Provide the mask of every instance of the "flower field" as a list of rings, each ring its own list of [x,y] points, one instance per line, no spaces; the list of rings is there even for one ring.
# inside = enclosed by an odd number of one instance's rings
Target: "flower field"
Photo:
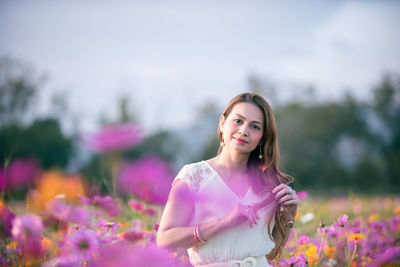
[[[0,202],[1,230],[0,261],[2,266],[180,266],[190,266],[185,251],[170,251],[157,247],[155,243],[157,225],[163,206],[146,203],[138,198],[126,200],[104,196],[84,197],[81,193],[83,184],[75,177],[70,177],[63,180],[54,173],[46,173],[42,183],[53,183],[48,185],[40,184],[38,190],[28,196],[25,202]],[[296,226],[287,244],[283,256],[275,262],[270,262],[276,266],[400,266],[400,197],[366,197],[354,195],[346,197],[329,199],[310,196],[301,191],[301,203],[296,221]]]
[[[92,266],[96,267],[121,266],[191,266],[184,250],[173,251],[161,248],[156,245],[155,239],[163,207],[167,199],[174,174],[169,171],[168,164],[156,156],[148,155],[135,160],[123,159],[121,150],[132,147],[140,142],[136,128],[130,124],[119,127],[107,128],[98,134],[91,136],[84,140],[88,147],[101,154],[102,162],[101,166],[110,174],[106,183],[110,189],[107,193],[90,184],[89,180],[79,174],[68,175],[61,169],[42,170],[35,159],[23,158],[11,159],[4,168],[0,168],[0,266]],[[297,193],[300,201],[295,227],[290,236],[282,256],[269,264],[278,266],[400,266],[400,196],[374,196],[350,195],[343,197],[328,197],[308,194],[304,191]]]

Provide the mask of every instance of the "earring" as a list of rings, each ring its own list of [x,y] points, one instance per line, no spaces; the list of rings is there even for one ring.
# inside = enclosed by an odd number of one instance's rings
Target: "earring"
[[[260,150],[259,159],[261,160],[263,158],[261,146],[260,144]]]

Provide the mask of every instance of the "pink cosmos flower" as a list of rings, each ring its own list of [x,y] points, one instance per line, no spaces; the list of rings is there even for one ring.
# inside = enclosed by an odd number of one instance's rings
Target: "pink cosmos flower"
[[[16,216],[15,215],[4,203],[0,203],[0,238],[10,237],[11,236],[12,222]]]
[[[366,266],[371,267],[378,267],[386,265],[391,266],[390,264],[394,264],[396,260],[400,260],[400,248],[388,248],[386,251],[375,258]]]
[[[285,267],[289,267],[293,266],[300,267],[306,267],[306,259],[303,253],[299,254],[298,257],[294,256],[292,256],[288,261],[284,260],[284,259],[279,262],[280,266]]]
[[[107,212],[110,216],[116,216],[120,214],[120,207],[117,199],[114,199],[110,196],[108,195],[104,197],[99,196],[95,196],[93,199],[92,204],[97,206],[101,208]]]
[[[298,243],[301,245],[305,244],[310,243],[310,238],[307,236],[302,236],[298,239]]]
[[[372,222],[371,225],[370,225],[373,230],[377,232],[381,232],[386,229],[386,224],[382,222],[376,221],[378,222]]]
[[[6,184],[6,180],[4,172],[1,167],[0,169],[0,190],[1,192],[4,188],[5,190]]]
[[[334,225],[337,227],[344,227],[346,225],[348,218],[349,217],[345,214],[344,213],[343,217],[339,217],[337,220],[337,221],[334,222]]]
[[[141,211],[140,212],[144,211],[144,208],[142,204],[132,199],[130,201],[129,199],[129,203],[128,201],[130,207],[133,209],[137,211]]]
[[[327,231],[326,232],[327,237],[332,238],[336,238],[340,235],[338,231],[337,231],[335,227],[331,226],[323,228]]]
[[[157,204],[165,204],[171,187],[170,175],[168,169],[168,165],[156,156],[148,156],[132,163],[128,162],[122,164],[118,177],[118,184],[121,192],[127,194],[132,193],[136,195],[146,202]]]
[[[38,238],[40,240],[43,229],[43,225],[41,220],[39,216],[33,215],[23,215],[25,216],[15,218],[12,223],[12,230],[11,230],[13,238],[20,241],[29,239],[33,239]]]
[[[302,192],[298,192],[297,195],[297,196],[299,199],[306,198],[308,195],[306,191],[300,191]]]
[[[12,230],[11,230],[13,238],[18,241],[20,246],[23,257],[27,259],[35,258],[43,255],[44,252],[41,241],[41,236],[43,229],[43,225],[41,220],[38,216],[32,215],[23,215],[25,216],[13,218],[12,226]]]
[[[91,217],[91,213],[83,207],[73,207],[70,213],[69,221],[80,225],[87,226],[90,224]]]
[[[396,233],[400,226],[400,215],[397,215],[393,217],[389,219],[388,219],[387,223],[388,221],[389,228],[392,233]]]
[[[86,225],[87,226],[90,222],[90,215],[88,211],[84,208],[82,207],[76,207],[68,204],[61,200],[57,199],[56,199],[52,201],[47,205],[47,210],[51,216],[58,220],[60,222],[67,223],[72,222],[78,224]]]
[[[143,232],[137,232],[136,230],[132,229],[130,229],[120,235],[122,240],[128,241],[132,243],[138,242],[139,241],[143,239],[145,235],[144,234]]]
[[[156,212],[154,209],[150,208],[146,208],[144,211],[144,213],[148,215],[149,216],[153,216],[157,213]]]
[[[89,229],[87,230],[78,230],[72,233],[68,238],[66,242],[67,242],[69,248],[75,255],[79,255],[82,258],[86,260],[90,259],[95,253],[97,253],[99,246],[99,242],[97,238],[96,234],[94,230]]]
[[[119,223],[106,221],[107,220],[99,220],[95,225],[97,226],[95,227],[100,227],[102,231],[107,232],[116,232],[117,228],[121,228],[121,225]]]
[[[137,125],[133,123],[126,123],[128,124],[112,125],[108,126],[104,128],[97,133],[88,135],[83,138],[84,143],[88,146],[88,148],[95,152],[102,153],[118,150],[123,150],[128,149],[134,146],[139,143],[142,139],[140,135],[141,131]]]
[[[55,218],[60,221],[67,222],[69,218],[72,208],[73,207],[67,204],[63,201],[58,199],[54,199],[46,207],[48,212]]]
[[[150,243],[143,247],[136,247],[133,251],[131,262],[131,266],[151,267],[154,266],[163,266],[167,267],[178,266],[177,263],[174,263],[174,259],[171,256],[168,250],[158,247],[155,243]]]
[[[9,165],[6,170],[2,170],[5,182],[3,186],[8,190],[21,189],[25,188],[29,186],[33,183],[34,178],[38,176],[40,171],[40,167],[35,159],[14,159]]]

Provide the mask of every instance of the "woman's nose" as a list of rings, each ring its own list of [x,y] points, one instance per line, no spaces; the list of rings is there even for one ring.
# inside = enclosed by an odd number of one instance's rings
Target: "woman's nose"
[[[244,126],[243,128],[239,129],[238,133],[241,135],[247,136],[248,135],[246,130]]]

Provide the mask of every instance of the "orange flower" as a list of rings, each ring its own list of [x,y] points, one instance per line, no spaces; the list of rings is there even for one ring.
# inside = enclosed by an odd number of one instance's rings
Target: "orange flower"
[[[400,206],[398,206],[394,208],[393,213],[396,214],[400,214]]]
[[[43,173],[42,177],[38,180],[37,189],[32,191],[28,194],[26,203],[29,210],[38,211],[42,211],[46,208],[46,204],[54,199],[54,198],[59,197],[63,198],[68,201],[73,202],[77,202],[81,195],[85,195],[85,186],[80,176],[77,175],[68,177],[64,176],[62,172],[53,170]]]
[[[350,241],[356,241],[356,242],[361,239],[364,239],[364,236],[361,234],[358,233],[354,233],[350,235],[349,240]]]
[[[41,240],[43,247],[47,250],[49,250],[52,245],[52,241],[48,238],[46,237],[42,237],[42,240]]]
[[[379,215],[378,213],[375,213],[371,214],[368,218],[368,222],[371,223],[379,220]]]
[[[328,256],[329,259],[332,260],[335,258],[336,252],[336,247],[327,246],[324,248],[324,252],[326,256]]]
[[[14,241],[10,242],[7,246],[6,244],[6,249],[8,250],[10,249],[15,250],[17,248],[18,244],[18,243],[17,241]]]

